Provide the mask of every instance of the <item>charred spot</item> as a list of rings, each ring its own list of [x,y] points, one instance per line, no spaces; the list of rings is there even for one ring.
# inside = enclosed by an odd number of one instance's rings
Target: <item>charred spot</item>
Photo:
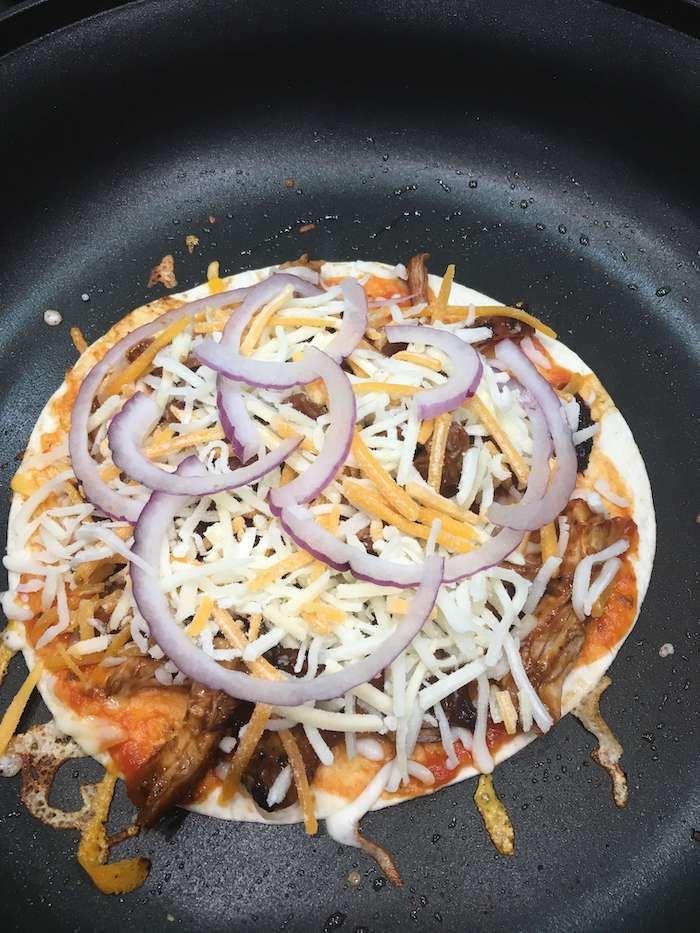
[[[579,473],[584,473],[588,466],[589,461],[593,446],[593,436],[579,444],[576,448],[577,468]],[[595,423],[590,408],[578,393],[575,397],[580,407],[578,430],[582,430],[591,426]]]

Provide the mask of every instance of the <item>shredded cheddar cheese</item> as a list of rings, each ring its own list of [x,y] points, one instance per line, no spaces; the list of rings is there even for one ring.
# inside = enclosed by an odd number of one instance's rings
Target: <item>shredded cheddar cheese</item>
[[[250,356],[257,346],[265,330],[269,325],[271,320],[281,308],[285,306],[293,295],[293,290],[291,286],[286,286],[278,295],[258,312],[251,323],[247,333],[241,343],[241,355]]]
[[[207,269],[207,277],[209,290],[210,294],[214,294],[219,293],[225,290],[225,283],[220,276],[220,266],[219,261],[215,260],[210,262]]]
[[[300,806],[302,810],[306,832],[310,835],[316,834],[318,828],[313,795],[308,780],[302,757],[295,739],[289,730],[281,730],[279,735],[291,766]]]
[[[213,605],[212,600],[206,595],[200,603],[192,620],[185,629],[186,633],[189,637],[194,637],[200,634],[206,627],[211,616]]]
[[[413,386],[400,384],[369,381],[368,382],[354,383],[352,385],[353,392],[358,395],[374,393],[385,393],[391,396],[412,396],[423,390]]]
[[[553,523],[549,523],[540,529],[540,536],[541,556],[543,564],[549,557],[558,557],[558,544],[556,531]]]
[[[282,315],[272,317],[268,322],[269,326],[296,327],[302,327],[307,326],[322,329],[337,329],[341,326],[341,322],[338,318],[291,315]]]
[[[442,364],[437,360],[424,354],[421,354],[409,351],[400,351],[392,355],[392,359],[410,363],[430,369],[436,372],[441,372],[443,368]]]
[[[188,433],[157,443],[152,443],[144,451],[151,460],[176,450],[180,450],[205,444],[211,441],[224,439],[225,435],[222,427],[214,427]]]
[[[238,745],[231,761],[229,770],[224,780],[219,797],[220,804],[226,804],[231,800],[238,790],[241,778],[256,748],[271,714],[271,707],[265,704],[257,704],[247,725],[245,732]]]
[[[31,495],[36,491],[36,487],[30,471],[18,471],[13,477],[10,484],[12,491],[28,498]]]
[[[163,330],[139,356],[123,370],[115,374],[104,387],[103,392],[105,397],[118,394],[126,386],[134,383],[144,375],[150,368],[158,352],[172,342],[175,336],[183,331],[190,323],[188,318],[183,317]]]
[[[538,319],[522,309],[504,306],[477,306],[473,309],[476,318],[485,317],[508,317],[528,324],[541,333],[552,338],[556,338],[556,333]],[[445,322],[453,323],[463,320],[469,316],[470,311],[469,307],[451,306],[446,311],[444,318]]]
[[[450,516],[458,521],[473,524],[482,524],[484,519],[467,509],[463,508],[430,488],[410,481],[406,486],[406,490],[411,497],[426,506]]]
[[[507,435],[498,422],[495,416],[478,396],[476,395],[464,403],[473,410],[484,425],[510,465],[520,484],[524,486],[527,482],[529,471],[522,457],[516,450]]]
[[[28,674],[26,678],[14,697],[0,722],[0,755],[3,755],[16,729],[23,712],[44,670],[44,663],[40,659]]]
[[[70,336],[77,352],[81,354],[84,353],[88,345],[82,332],[79,327],[71,327],[70,332]]]
[[[393,508],[410,521],[415,521],[418,516],[418,507],[411,497],[400,487],[386,470],[373,455],[361,439],[359,432],[356,432],[352,442],[352,452],[361,470],[374,484],[380,493],[384,495],[391,504]]]
[[[273,418],[270,425],[275,434],[282,438],[286,439],[300,436],[293,426],[279,418]],[[309,437],[304,437],[301,442],[300,447],[308,452],[317,454],[318,452],[316,447]]]
[[[275,580],[282,576],[286,575],[311,563],[314,559],[311,555],[304,551],[300,551],[283,559],[273,566],[266,569],[257,574],[248,584],[248,590],[252,592],[256,592],[266,587]]]
[[[431,531],[430,527],[422,524],[410,522],[401,515],[390,508],[378,493],[352,480],[346,480],[343,485],[343,494],[355,507],[396,528],[404,534],[425,540],[429,538]],[[437,537],[437,542],[449,550],[465,554],[473,549],[472,544],[463,537],[441,530]]]
[[[106,833],[106,823],[117,779],[116,774],[107,771],[101,782],[97,785],[93,802],[93,816],[82,831],[77,856],[79,863],[102,893],[109,894],[120,894],[132,891],[142,885],[147,878],[150,865],[148,860],[142,857],[107,863],[109,850]]]
[[[455,264],[449,264],[443,277],[438,294],[434,302],[431,303],[426,310],[427,315],[434,321],[443,319],[448,307],[449,299],[455,272]]]
[[[410,602],[402,597],[396,596],[388,596],[386,604],[386,608],[389,613],[397,615],[405,615],[408,611],[410,607]],[[432,621],[437,618],[437,608],[433,607],[429,616]]]
[[[435,419],[430,451],[427,482],[438,494],[441,487],[448,433],[452,418],[451,413],[444,413]]]
[[[417,440],[417,443],[421,445],[425,445],[432,435],[434,428],[434,418],[421,422]]]

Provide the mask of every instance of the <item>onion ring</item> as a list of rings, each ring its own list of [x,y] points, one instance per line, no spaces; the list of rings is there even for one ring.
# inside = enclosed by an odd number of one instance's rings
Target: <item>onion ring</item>
[[[108,440],[114,463],[130,477],[150,489],[175,495],[199,496],[212,495],[251,483],[277,467],[296,449],[301,441],[300,437],[283,440],[277,447],[253,463],[235,470],[189,477],[185,477],[167,471],[155,464],[146,456],[141,447],[141,442],[158,418],[160,411],[153,398],[138,391],[113,418],[108,431]]]
[[[332,674],[318,676],[310,680],[289,679],[280,681],[262,680],[245,673],[225,668],[198,648],[174,619],[158,580],[134,562],[130,568],[134,598],[139,611],[149,626],[150,635],[179,670],[193,680],[213,689],[219,689],[236,698],[250,702],[285,707],[299,706],[307,702],[333,699],[370,680],[389,665],[406,647],[420,630],[430,615],[442,581],[443,559],[433,556],[425,562],[421,582],[407,613],[393,633],[368,657]],[[143,509],[134,533],[133,553],[152,565],[175,514],[187,497],[154,492]],[[191,456],[178,467],[178,477],[181,481],[201,475],[203,468],[197,459]]]

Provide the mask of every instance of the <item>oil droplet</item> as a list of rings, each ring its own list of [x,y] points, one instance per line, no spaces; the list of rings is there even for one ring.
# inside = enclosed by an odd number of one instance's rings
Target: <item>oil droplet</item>
[[[346,917],[344,913],[337,911],[329,916],[327,919],[323,929],[325,933],[332,933],[332,931],[339,929],[344,924]]]
[[[375,878],[372,884],[374,890],[378,891],[383,889],[387,885],[386,879],[382,877],[377,877],[379,878]]]
[[[348,883],[353,887],[358,887],[361,883],[361,877],[360,872],[356,870],[352,870],[348,875]]]
[[[84,302],[89,302],[91,296],[87,293],[82,293],[81,296],[81,300]]]
[[[47,309],[44,313],[43,317],[46,324],[50,326],[56,326],[62,323],[63,318],[59,311],[52,309]]]
[[[440,186],[445,192],[450,193],[451,191],[451,187],[444,182],[441,178],[437,178],[437,182]]]
[[[542,223],[538,223],[535,225],[537,230],[542,231],[546,230],[545,229],[545,225]]]
[[[478,186],[478,181],[475,179],[470,179],[468,183],[468,187],[471,189],[476,189]]]
[[[558,232],[561,234],[565,234],[567,233],[567,229],[565,225],[561,223],[558,227]]]
[[[665,297],[671,292],[671,288],[666,286],[658,287],[655,293],[657,297]]]
[[[632,283],[628,283],[627,288],[632,291],[636,291],[638,290],[638,286],[636,284]]]
[[[519,205],[521,209],[527,209],[529,205],[527,199],[522,199]]]
[[[579,239],[579,241],[580,245],[584,246],[588,246],[590,241],[589,242],[589,238],[585,235],[581,235]]]

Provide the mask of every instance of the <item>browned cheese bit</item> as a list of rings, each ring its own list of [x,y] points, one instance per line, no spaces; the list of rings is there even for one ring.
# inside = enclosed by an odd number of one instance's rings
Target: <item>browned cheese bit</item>
[[[572,711],[573,715],[580,720],[583,726],[597,738],[599,745],[591,754],[591,758],[609,773],[612,784],[613,799],[617,807],[623,808],[628,804],[629,790],[627,777],[619,762],[623,753],[623,748],[603,718],[599,708],[601,694],[613,683],[610,677],[604,675],[599,682],[579,703]]]

